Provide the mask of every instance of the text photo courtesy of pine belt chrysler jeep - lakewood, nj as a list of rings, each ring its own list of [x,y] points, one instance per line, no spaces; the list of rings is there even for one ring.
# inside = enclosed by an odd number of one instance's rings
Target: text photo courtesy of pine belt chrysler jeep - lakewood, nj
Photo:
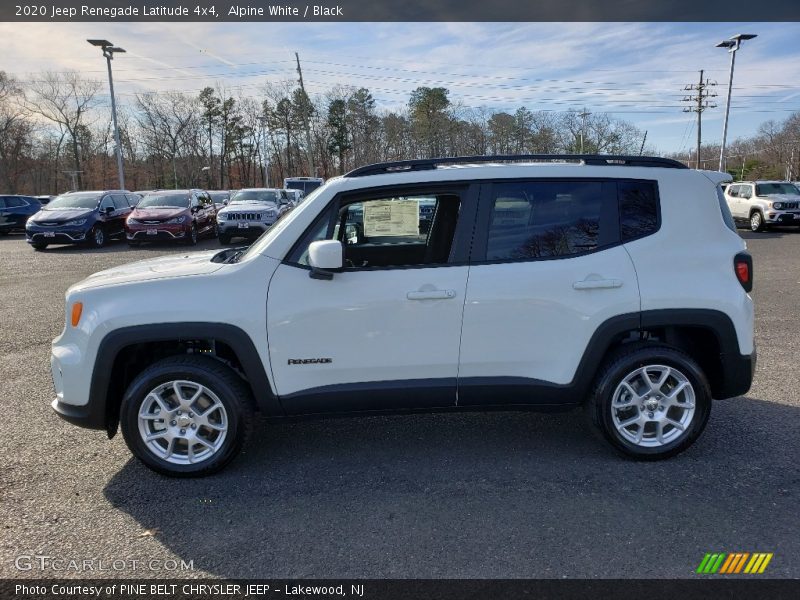
[[[720,185],[731,178],[726,174],[692,170],[675,161],[647,156],[528,156],[416,160],[370,165],[325,182],[249,246],[150,259],[96,273],[66,291],[66,327],[53,343],[51,363],[56,392],[53,409],[68,422],[114,434],[120,429],[131,452],[150,468],[172,476],[203,476],[223,468],[243,447],[257,415],[271,419],[352,412],[566,409],[583,405],[591,422],[612,446],[628,457],[649,460],[670,457],[689,447],[704,431],[714,399],[732,398],[749,390],[755,365],[752,261],[736,229]]]

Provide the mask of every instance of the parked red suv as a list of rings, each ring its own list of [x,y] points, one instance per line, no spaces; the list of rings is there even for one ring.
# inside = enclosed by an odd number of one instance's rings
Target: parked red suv
[[[164,190],[146,194],[128,217],[126,223],[126,235],[129,245],[137,245],[141,242],[163,240],[181,240],[190,245],[195,245],[202,234],[217,238],[216,207],[207,191],[201,190]]]

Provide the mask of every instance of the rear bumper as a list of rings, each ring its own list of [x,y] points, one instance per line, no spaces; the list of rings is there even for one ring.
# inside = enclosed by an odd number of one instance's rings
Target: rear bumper
[[[716,390],[715,398],[720,399],[730,398],[746,394],[749,390],[751,386],[755,371],[757,359],[757,353],[755,347],[751,355],[731,354],[724,354],[721,356],[722,368],[722,379],[721,386]]]

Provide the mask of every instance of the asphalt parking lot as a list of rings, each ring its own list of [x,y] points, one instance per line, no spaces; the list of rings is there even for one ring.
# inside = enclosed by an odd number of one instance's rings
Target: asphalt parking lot
[[[173,576],[347,578],[691,577],[705,552],[774,552],[767,576],[800,578],[800,369],[800,232],[788,231],[756,235],[742,232],[754,257],[758,371],[748,396],[715,403],[706,433],[689,451],[664,463],[638,463],[623,459],[592,434],[580,412],[562,414],[502,413],[376,417],[259,425],[247,451],[218,476],[199,480],[171,480],[149,471],[131,457],[120,435],[109,442],[104,433],[78,429],[60,420],[49,408],[53,393],[49,372],[49,344],[63,327],[66,287],[97,270],[186,248],[165,246],[130,249],[118,242],[100,251],[58,247],[35,253],[19,234],[0,238],[0,304],[3,314],[0,335],[0,577]],[[14,561],[25,554],[80,560],[127,561],[123,570],[86,572],[18,571]],[[170,560],[193,562],[194,571],[174,572]],[[202,242],[198,249],[218,247],[216,240]]]

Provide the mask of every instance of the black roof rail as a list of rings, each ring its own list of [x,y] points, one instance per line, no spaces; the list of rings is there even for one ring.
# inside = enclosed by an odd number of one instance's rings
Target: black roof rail
[[[433,170],[439,165],[487,163],[496,162],[538,162],[579,161],[586,165],[597,166],[628,166],[688,169],[686,165],[678,161],[667,158],[644,156],[577,154],[522,154],[513,155],[463,156],[405,160],[372,164],[361,167],[344,174],[347,178],[390,173],[414,171]]]

